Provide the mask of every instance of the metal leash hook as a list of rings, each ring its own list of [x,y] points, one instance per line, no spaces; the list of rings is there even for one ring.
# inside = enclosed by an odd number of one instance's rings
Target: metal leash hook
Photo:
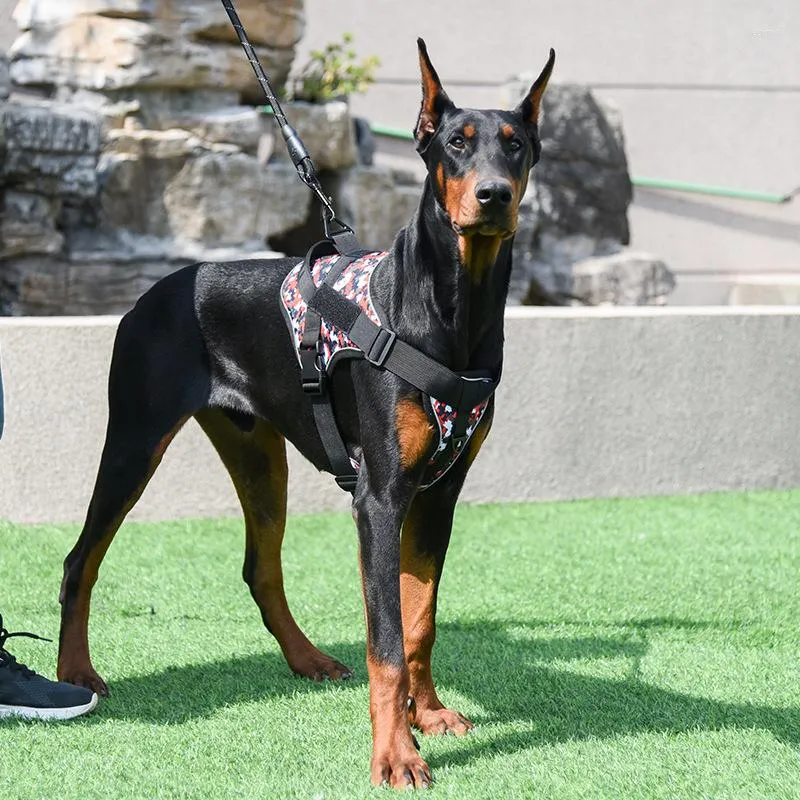
[[[243,48],[246,56],[259,82],[278,124],[289,154],[301,180],[316,194],[322,205],[322,218],[326,237],[330,239],[339,234],[354,234],[353,229],[337,217],[330,197],[325,194],[321,184],[314,164],[298,133],[288,121],[272,88],[265,72],[249,39],[231,0],[221,0]],[[334,230],[330,229],[333,224],[338,227]]]

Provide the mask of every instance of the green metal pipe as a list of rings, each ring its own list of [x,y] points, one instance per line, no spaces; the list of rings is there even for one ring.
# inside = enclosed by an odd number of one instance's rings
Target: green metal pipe
[[[634,186],[708,195],[776,204],[788,203],[798,191],[798,189],[784,195],[756,191],[746,190],[665,179],[637,176],[630,179]]]
[[[667,179],[631,176],[631,181],[634,186],[723,197],[777,204],[787,203],[800,192],[800,187],[784,195],[694,183]],[[406,130],[384,125],[372,124],[371,128],[374,134],[391,138],[413,141],[413,134]]]
[[[408,130],[394,127],[377,124],[371,124],[371,129],[374,134],[385,136],[391,138],[403,139],[413,141],[414,137],[412,132]]]

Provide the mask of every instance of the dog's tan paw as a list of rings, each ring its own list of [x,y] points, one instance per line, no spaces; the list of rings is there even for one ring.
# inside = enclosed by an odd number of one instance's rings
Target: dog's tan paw
[[[321,652],[316,650],[300,654],[296,654],[289,663],[290,668],[296,674],[318,682],[326,680],[345,680],[352,677],[352,671],[346,666]]]
[[[109,689],[106,683],[90,665],[89,667],[79,668],[59,667],[58,672],[58,680],[88,689],[103,697],[107,697],[109,693]]]
[[[393,788],[400,790],[410,788],[418,789],[429,787],[432,783],[431,771],[427,764],[414,749],[407,749],[393,748],[373,755],[371,767],[371,782],[377,786],[388,784]]]
[[[462,736],[474,728],[474,724],[457,711],[445,708],[435,710],[430,709],[424,710],[417,709],[411,724],[426,735],[451,734]]]

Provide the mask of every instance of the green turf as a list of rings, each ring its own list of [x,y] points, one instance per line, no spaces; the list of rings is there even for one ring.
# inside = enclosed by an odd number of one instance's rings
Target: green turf
[[[799,798],[800,785],[800,493],[763,493],[680,498],[461,508],[442,586],[434,666],[443,700],[473,718],[478,728],[468,737],[421,737],[421,747],[437,778],[430,796],[469,798],[731,798]],[[345,514],[291,518],[285,552],[287,591],[297,619],[315,643],[355,669],[355,679],[341,685],[316,685],[291,676],[240,578],[243,532],[238,520],[125,525],[108,555],[95,593],[91,636],[95,665],[111,684],[112,694],[92,717],[66,724],[0,723],[0,796],[11,798],[355,798],[369,796],[370,737],[364,662],[364,628],[353,525]],[[0,606],[9,627],[57,636],[60,562],[78,534],[75,527],[0,525]],[[47,674],[54,671],[56,645],[13,639],[13,652]]]

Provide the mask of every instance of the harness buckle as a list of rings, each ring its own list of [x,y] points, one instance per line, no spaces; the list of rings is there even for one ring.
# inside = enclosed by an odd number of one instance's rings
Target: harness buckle
[[[324,373],[320,365],[320,354],[317,346],[311,347],[305,347],[301,345],[299,351],[301,366],[301,385],[304,393],[312,395],[323,395]]]
[[[366,359],[375,366],[382,367],[390,354],[397,337],[394,332],[383,327],[379,327],[375,339],[369,348],[364,354]]]

